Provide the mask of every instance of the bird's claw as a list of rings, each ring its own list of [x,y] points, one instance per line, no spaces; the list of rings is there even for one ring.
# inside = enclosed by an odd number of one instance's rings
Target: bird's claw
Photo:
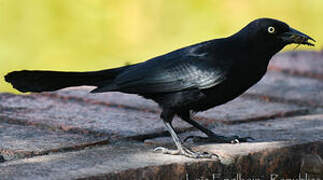
[[[227,138],[228,141],[231,140],[230,143],[233,144],[234,144],[242,142],[247,142],[254,141],[255,139],[251,137],[243,137],[235,136],[232,136],[228,137],[224,137]]]
[[[194,143],[195,142],[200,142],[209,143],[213,142],[218,143],[229,143],[233,144],[243,142],[249,142],[255,140],[255,139],[251,137],[247,137],[231,136],[227,137],[223,136],[216,135],[212,136],[205,137],[197,136],[189,136],[184,139],[184,143],[185,142],[190,139],[192,139]]]
[[[241,142],[248,142],[256,140],[255,139],[251,137],[247,136],[249,137],[238,137],[237,139],[238,143]]]
[[[155,152],[160,152],[164,154],[179,155],[183,155],[187,157],[198,159],[199,158],[212,158],[212,156],[214,156],[218,157],[218,155],[209,153],[207,152],[195,152],[191,150],[188,148],[184,147],[180,149],[174,150],[169,149],[162,147],[158,147],[153,150]]]

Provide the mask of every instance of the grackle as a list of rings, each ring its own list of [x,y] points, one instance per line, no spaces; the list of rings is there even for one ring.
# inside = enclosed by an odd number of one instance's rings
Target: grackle
[[[309,40],[316,41],[310,37],[292,28],[284,22],[268,18],[260,18],[251,22],[238,32],[229,37],[211,40],[188,46],[137,64],[99,71],[83,72],[71,72],[30,70],[14,71],[7,74],[4,79],[20,92],[33,92],[54,91],[66,87],[86,85],[97,87],[90,93],[99,93],[115,91],[139,95],[157,102],[162,111],[160,116],[178,149],[173,150],[158,146],[154,151],[176,155],[182,155],[194,158],[210,158],[212,154],[204,152],[196,152],[184,146],[171,124],[174,116],[177,116],[200,130],[207,135],[207,139],[212,142],[247,142],[251,137],[228,136],[230,137],[218,135],[204,127],[192,119],[192,112],[200,112],[225,103],[237,97],[260,80],[266,72],[268,64],[272,56],[278,52],[285,46],[293,43],[314,46]]]

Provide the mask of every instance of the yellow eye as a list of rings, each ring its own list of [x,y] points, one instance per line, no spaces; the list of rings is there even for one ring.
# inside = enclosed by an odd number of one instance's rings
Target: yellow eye
[[[275,28],[271,26],[269,27],[268,28],[268,32],[272,34],[275,33]]]

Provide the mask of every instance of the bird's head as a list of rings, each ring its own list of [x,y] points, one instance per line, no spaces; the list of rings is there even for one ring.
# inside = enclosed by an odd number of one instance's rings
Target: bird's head
[[[292,28],[285,23],[278,20],[267,18],[260,18],[262,19],[257,19],[248,24],[247,26],[237,33],[245,37],[246,37],[248,43],[252,43],[253,46],[266,49],[272,51],[274,54],[281,50],[285,46],[289,44],[294,44],[314,46],[315,40],[309,36],[299,31]]]

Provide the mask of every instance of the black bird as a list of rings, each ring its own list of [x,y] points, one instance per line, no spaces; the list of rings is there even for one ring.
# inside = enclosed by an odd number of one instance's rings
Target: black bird
[[[267,69],[268,64],[272,56],[278,52],[285,46],[293,43],[314,46],[309,40],[315,41],[310,37],[290,27],[285,23],[271,18],[262,18],[253,21],[238,32],[227,38],[215,39],[185,47],[140,63],[117,68],[90,72],[31,71],[27,70],[10,72],[5,76],[5,80],[18,90],[22,92],[33,92],[54,91],[65,87],[85,85],[96,86],[92,93],[98,93],[114,91],[139,95],[157,102],[162,109],[161,118],[177,147],[176,151],[160,147],[154,150],[169,154],[179,154],[195,158],[211,157],[210,153],[195,152],[183,146],[171,123],[174,116],[178,116],[206,134],[208,139],[215,142],[239,142],[247,141],[249,137],[242,138],[238,136],[227,137],[216,134],[202,126],[192,119],[191,112],[200,112],[225,103],[239,96],[263,77]]]

